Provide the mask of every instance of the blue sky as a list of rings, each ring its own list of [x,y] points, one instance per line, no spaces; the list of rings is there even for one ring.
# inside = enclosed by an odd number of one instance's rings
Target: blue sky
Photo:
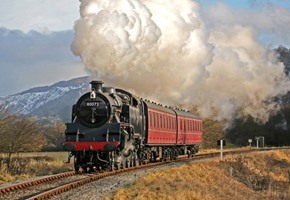
[[[83,65],[80,58],[74,56],[70,50],[70,46],[74,36],[73,26],[75,21],[79,18],[79,0],[11,0],[1,2],[0,13],[0,67],[1,71],[0,76],[0,96],[4,96],[17,93],[29,88],[39,86],[50,84],[63,80],[86,75]],[[199,0],[201,7],[201,15],[204,19],[204,22],[210,29],[220,24],[232,24],[237,23],[254,27],[259,35],[259,40],[267,46],[272,46],[283,44],[290,47],[290,40],[288,34],[288,28],[290,24],[290,1],[284,0]],[[253,19],[249,21],[249,15]]]
[[[265,6],[270,5],[275,5],[280,6],[285,8],[290,9],[290,2],[287,0],[199,0],[200,3],[206,5],[211,5],[222,2],[223,3],[230,6],[231,8],[236,9],[258,9]]]

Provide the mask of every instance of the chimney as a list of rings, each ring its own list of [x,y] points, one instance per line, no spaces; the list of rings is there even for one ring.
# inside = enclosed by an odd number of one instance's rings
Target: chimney
[[[102,88],[102,86],[104,82],[102,81],[92,81],[90,82],[92,91],[95,91],[97,93],[103,93]]]

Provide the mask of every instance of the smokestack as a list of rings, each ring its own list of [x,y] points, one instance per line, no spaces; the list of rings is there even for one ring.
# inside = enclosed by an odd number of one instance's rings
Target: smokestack
[[[102,86],[104,82],[102,81],[92,81],[90,82],[92,91],[95,91],[97,93],[102,93],[103,91],[102,90]]]

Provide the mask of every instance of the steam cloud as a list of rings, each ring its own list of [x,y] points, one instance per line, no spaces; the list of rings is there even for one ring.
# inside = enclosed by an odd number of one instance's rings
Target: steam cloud
[[[109,84],[133,91],[141,96],[164,103],[172,105],[181,103],[189,108],[193,105],[197,106],[199,113],[204,117],[214,117],[219,120],[230,120],[235,115],[243,116],[252,115],[257,121],[266,122],[270,113],[279,110],[279,105],[273,101],[273,97],[286,93],[290,85],[289,81],[283,72],[284,68],[283,64],[278,62],[274,53],[263,46],[257,40],[258,34],[253,27],[242,24],[231,24],[230,28],[226,25],[216,25],[210,31],[200,17],[199,5],[191,0],[178,1],[150,0],[81,0],[80,11],[81,18],[75,22],[75,39],[72,45],[72,51],[82,59],[86,68],[97,78],[102,80]]]

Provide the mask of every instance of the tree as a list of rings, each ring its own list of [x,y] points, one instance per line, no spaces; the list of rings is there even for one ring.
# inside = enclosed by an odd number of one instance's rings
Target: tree
[[[9,119],[8,115],[8,111],[7,108],[4,107],[4,105],[0,105],[0,139],[1,137],[0,144],[0,152],[4,152],[5,147],[6,149],[5,143],[6,145],[6,140],[5,142],[6,137],[4,137],[6,132],[8,131],[8,117]]]
[[[225,123],[223,122],[212,119],[203,119],[203,138],[202,147],[205,148],[216,148],[217,146],[217,140],[224,139],[225,139]],[[199,115],[198,108],[197,106],[192,106],[191,111],[191,112]]]
[[[52,151],[61,151],[63,150],[64,134],[65,127],[64,123],[60,122],[57,122],[52,125],[46,126],[43,130],[43,134],[46,139],[46,143],[44,147],[43,146],[43,150]]]
[[[280,46],[276,49],[274,50],[276,51],[278,55],[278,59],[282,62],[284,63],[285,67],[285,72],[288,76],[289,75],[290,67],[290,49],[287,49],[287,48],[283,46]]]
[[[210,119],[206,119],[204,120],[203,121],[203,144],[202,144],[204,148],[216,148],[217,146],[217,140],[224,139],[225,135],[224,127],[225,127],[223,123],[215,120]]]
[[[40,150],[44,143],[44,139],[40,133],[40,129],[35,119],[30,117],[24,116],[19,117],[17,116],[6,116],[4,121],[2,121],[1,129],[0,151],[6,154],[7,156],[6,160],[7,168],[9,171],[12,158],[12,155],[18,153],[23,152],[36,151]]]

